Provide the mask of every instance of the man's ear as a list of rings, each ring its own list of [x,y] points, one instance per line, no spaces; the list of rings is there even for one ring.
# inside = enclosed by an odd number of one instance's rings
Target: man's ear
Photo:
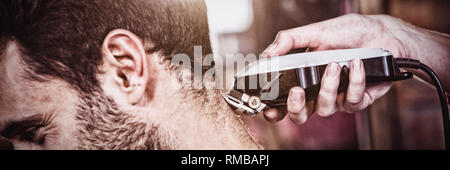
[[[122,95],[128,103],[133,105],[142,102],[144,99],[148,78],[148,72],[149,66],[146,59],[146,53],[144,49],[144,46],[140,38],[133,33],[129,31],[121,29],[117,29],[108,33],[104,40],[102,47],[102,51],[104,57],[103,61],[109,66],[108,75],[112,80],[114,85],[118,88]]]

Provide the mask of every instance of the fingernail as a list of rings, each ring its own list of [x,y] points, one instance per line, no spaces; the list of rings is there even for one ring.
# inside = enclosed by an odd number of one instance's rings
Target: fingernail
[[[339,67],[340,66],[336,63],[331,63],[328,68],[327,73],[329,76],[333,76],[334,77],[338,75]]]
[[[290,92],[290,100],[293,102],[299,102],[300,100],[300,92],[298,90],[294,89],[293,88]]]
[[[272,43],[267,49],[266,47],[266,51],[265,49],[263,53],[264,54],[272,55],[272,51],[274,50],[277,45],[277,43],[276,42]]]

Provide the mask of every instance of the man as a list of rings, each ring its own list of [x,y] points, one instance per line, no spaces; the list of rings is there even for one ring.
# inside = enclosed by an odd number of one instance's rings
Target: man
[[[186,89],[177,82],[181,78],[175,73],[170,61],[173,55],[181,53],[193,56],[194,45],[202,45],[204,55],[211,53],[205,3],[199,0],[160,0],[156,1],[102,0],[45,0],[41,1],[27,0],[5,0],[0,3],[0,20],[1,24],[0,47],[0,133],[4,142],[9,141],[15,149],[257,149],[261,148],[251,137],[242,123],[223,100],[219,91],[206,86],[201,89]]]
[[[261,148],[251,137],[239,119],[234,114],[220,96],[220,91],[213,89],[205,83],[205,89],[186,89],[177,82],[184,77],[174,73],[174,66],[169,63],[172,56],[181,53],[193,56],[193,45],[202,45],[204,54],[211,53],[205,7],[202,1],[177,1],[171,0],[149,1],[118,1],[114,0],[94,1],[43,1],[5,0],[0,3],[1,34],[0,39],[0,123],[1,145],[6,146],[11,142],[15,149],[256,149]],[[437,71],[444,83],[448,87],[448,49],[448,36],[425,31],[386,16],[369,16],[350,15],[280,33],[275,43],[264,52],[268,56],[281,55],[294,48],[309,47],[319,50],[336,48],[383,47],[393,52],[396,57],[417,57]],[[352,112],[365,108],[389,89],[389,83],[365,89],[363,65],[355,60],[351,68],[350,85],[346,96],[336,94],[336,77],[327,75],[324,79],[316,110],[319,115],[328,116],[339,110]],[[303,89],[293,88],[288,103],[289,118],[297,123],[303,123],[312,112],[304,107]],[[282,119],[286,115],[273,108],[265,113],[267,120],[276,121]],[[417,46],[429,49],[428,53],[418,53]],[[330,65],[329,71],[338,73],[340,69]],[[432,60],[430,56],[439,57]],[[410,37],[413,33],[416,39]]]

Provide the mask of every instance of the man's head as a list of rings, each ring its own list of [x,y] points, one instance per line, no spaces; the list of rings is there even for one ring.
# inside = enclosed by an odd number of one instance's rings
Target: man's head
[[[236,117],[229,112],[226,104],[220,102],[220,95],[217,91],[204,89],[198,90],[183,90],[178,83],[179,76],[174,74],[170,64],[170,58],[176,54],[183,53],[193,57],[194,45],[202,45],[203,54],[211,53],[205,4],[200,0],[86,0],[80,1],[50,0],[44,1],[22,0],[0,1],[0,21],[2,26],[0,35],[0,134],[13,142],[15,148],[73,149],[157,149],[233,147],[238,148],[255,145]],[[214,136],[221,130],[225,135]],[[203,142],[206,137],[213,137]]]

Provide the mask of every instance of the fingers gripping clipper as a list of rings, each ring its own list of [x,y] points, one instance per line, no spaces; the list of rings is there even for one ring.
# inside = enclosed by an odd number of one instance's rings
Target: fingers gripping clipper
[[[316,99],[320,89],[321,80],[325,72],[327,65],[332,62],[338,63],[342,68],[339,85],[338,92],[345,92],[349,82],[349,70],[351,61],[358,58],[362,60],[366,75],[366,85],[371,86],[379,83],[409,79],[413,74],[409,72],[401,72],[392,55],[389,51],[378,48],[371,49],[367,48],[360,49],[351,49],[323,51],[293,54],[282,56],[261,59],[250,64],[238,73],[235,77],[232,89],[222,95],[229,104],[236,110],[246,115],[254,116],[267,109],[285,106],[289,93],[289,89],[295,86],[301,86],[305,91],[306,100],[308,101]],[[268,98],[265,92],[272,90],[276,90],[275,88],[279,89],[277,95]],[[262,85],[258,78],[263,77],[267,77],[268,83]],[[252,82],[257,85],[251,87]]]

